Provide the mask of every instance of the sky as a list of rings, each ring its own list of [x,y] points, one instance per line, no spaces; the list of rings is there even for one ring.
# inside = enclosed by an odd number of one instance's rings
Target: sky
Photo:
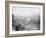
[[[18,6],[14,7],[13,5],[12,9],[12,13],[16,16],[39,16],[40,14],[40,7],[16,7]]]

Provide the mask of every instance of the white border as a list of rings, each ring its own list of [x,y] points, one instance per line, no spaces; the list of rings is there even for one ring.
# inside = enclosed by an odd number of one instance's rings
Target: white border
[[[10,28],[9,32],[10,30],[9,34],[20,34],[31,33],[43,33],[43,14],[42,10],[43,12],[43,7],[38,5],[28,5],[16,4],[12,4],[8,5],[10,6],[10,23],[9,28]],[[40,26],[40,30],[32,31],[12,31],[12,6],[16,6],[25,7],[40,7],[41,11],[40,9],[40,24],[41,22]]]

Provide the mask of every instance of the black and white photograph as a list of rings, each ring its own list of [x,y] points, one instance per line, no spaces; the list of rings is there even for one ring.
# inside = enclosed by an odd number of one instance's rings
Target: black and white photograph
[[[5,32],[6,32],[5,36],[14,36],[12,37],[16,36],[14,37],[23,36],[31,36],[40,35],[44,35],[45,33],[45,11],[44,13],[45,8],[44,3],[38,3],[30,2],[26,2],[12,1],[13,2],[9,1],[7,2],[6,3],[6,8],[5,6],[6,12],[6,17],[5,15],[6,19],[6,24],[5,29],[6,27]]]
[[[15,31],[30,31],[35,30],[33,31],[38,30],[40,30],[40,7],[22,7],[18,6],[14,6],[12,7],[13,11],[12,9],[13,13],[12,11],[12,30]]]
[[[6,14],[5,15],[6,19],[5,17],[5,36],[7,37],[12,36],[10,37],[14,36],[13,37],[26,36],[30,36],[43,35],[45,34],[45,7],[44,3],[40,3],[32,2],[26,2],[12,1],[6,1],[5,7],[6,5],[5,10]]]
[[[39,32],[40,28],[40,24],[41,26],[40,21],[40,19],[41,15],[40,17],[41,11],[41,10],[40,6],[35,6],[31,5],[33,6],[29,5],[30,6],[24,5],[15,5],[13,6],[12,7],[12,26],[11,24],[12,28],[12,31],[37,31],[38,30]]]
[[[10,8],[9,6],[10,10],[10,26],[9,24],[10,31],[9,29],[10,32],[8,33],[13,34],[17,34],[30,33],[43,33],[43,6],[41,5],[32,5],[28,4],[30,5],[26,4],[20,4],[16,3],[18,4],[10,4]]]

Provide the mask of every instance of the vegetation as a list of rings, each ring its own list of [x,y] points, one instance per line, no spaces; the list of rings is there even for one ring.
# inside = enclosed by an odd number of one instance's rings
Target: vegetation
[[[26,31],[35,30],[40,30],[40,16],[34,16],[30,17],[26,16],[19,16],[21,17],[12,15],[12,26],[14,31],[19,31],[28,30]]]

